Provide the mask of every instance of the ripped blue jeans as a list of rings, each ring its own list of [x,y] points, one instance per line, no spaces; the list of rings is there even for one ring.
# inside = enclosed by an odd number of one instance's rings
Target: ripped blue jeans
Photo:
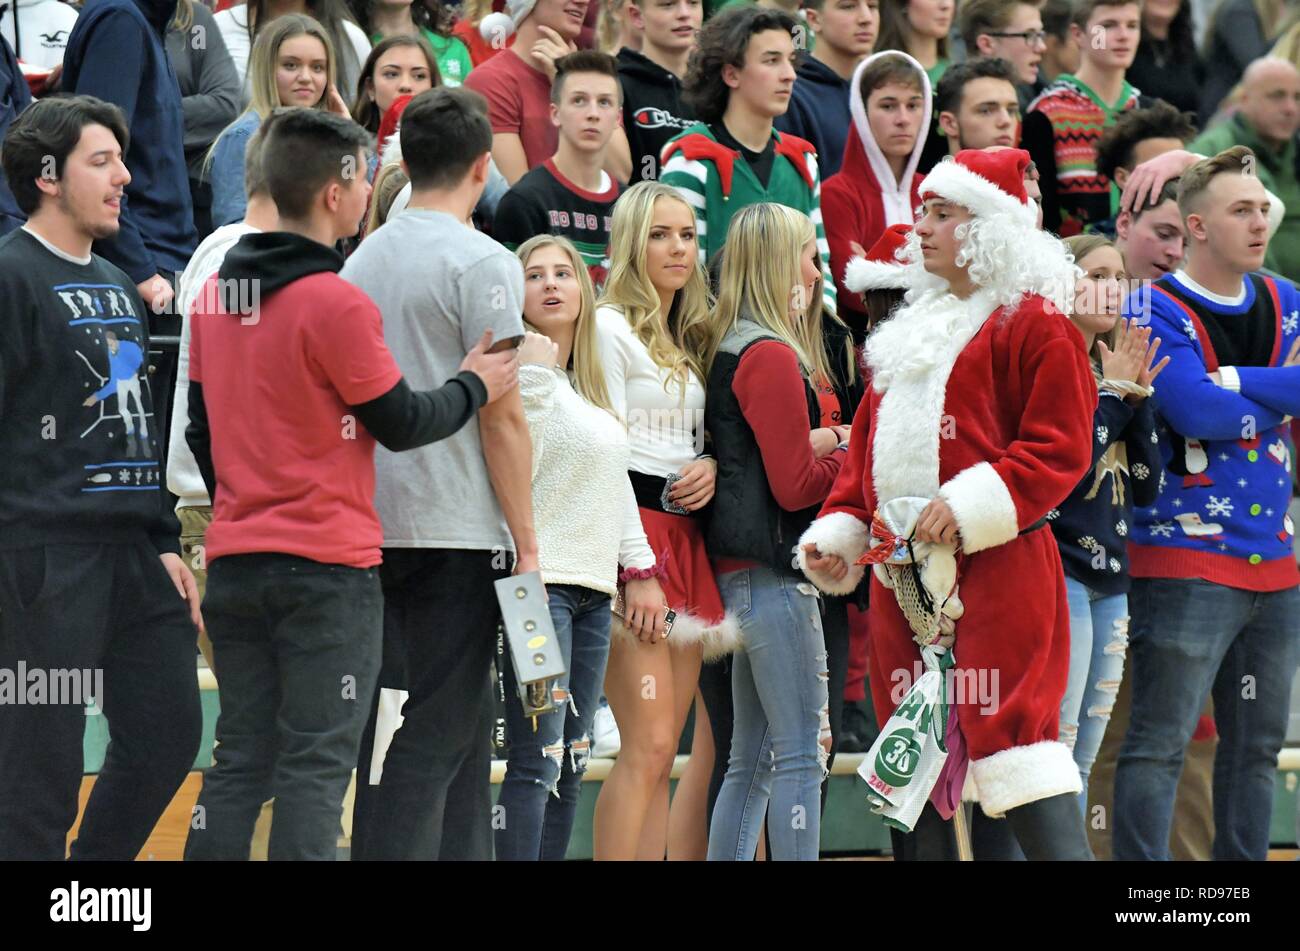
[[[1065,580],[1070,614],[1070,658],[1067,685],[1061,706],[1059,732],[1060,741],[1072,748],[1083,786],[1079,799],[1086,820],[1089,776],[1108,724],[1122,676],[1128,643],[1129,610],[1127,594],[1104,595],[1067,576]]]
[[[811,584],[791,573],[758,566],[717,576],[726,611],[738,618],[744,643],[731,660],[734,722],[729,764],[712,815],[708,852],[709,861],[753,861],[766,814],[772,860],[818,860],[821,785],[826,773],[827,754],[820,741],[829,735],[827,656],[817,595]]]
[[[524,715],[508,650],[503,671],[506,689],[507,769],[493,817],[496,859],[501,860],[563,860],[566,855],[589,756],[591,721],[601,696],[610,647],[611,597],[587,588],[569,585],[547,585],[548,606],[568,673],[558,680],[553,690],[556,709],[533,720]]]

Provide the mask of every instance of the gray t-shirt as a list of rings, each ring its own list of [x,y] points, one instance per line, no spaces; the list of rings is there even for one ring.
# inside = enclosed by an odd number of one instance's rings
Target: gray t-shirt
[[[494,241],[442,212],[408,209],[368,236],[348,259],[340,275],[369,295],[382,312],[385,340],[412,389],[434,389],[455,375],[468,350],[490,329],[496,341],[523,334],[523,271],[516,257]],[[377,481],[375,504],[383,526],[385,547],[513,551],[513,542],[488,476],[477,419],[446,440],[408,452],[392,453],[379,446],[376,451]]]

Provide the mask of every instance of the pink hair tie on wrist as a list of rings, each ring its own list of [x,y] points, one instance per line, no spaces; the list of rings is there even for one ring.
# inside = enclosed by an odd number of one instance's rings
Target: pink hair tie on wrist
[[[664,560],[660,560],[650,568],[643,569],[635,568],[628,568],[621,571],[618,576],[619,584],[634,580],[646,580],[663,576],[665,572]]]

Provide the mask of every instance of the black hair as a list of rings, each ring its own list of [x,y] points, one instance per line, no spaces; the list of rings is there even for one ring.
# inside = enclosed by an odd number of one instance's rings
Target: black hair
[[[248,139],[245,149],[244,168],[245,193],[248,198],[261,194],[270,195],[264,167],[262,161],[263,149],[279,116],[273,113],[259,123],[258,127]]]
[[[1096,145],[1096,168],[1099,174],[1113,180],[1117,169],[1122,168],[1132,170],[1136,147],[1142,141],[1155,138],[1174,138],[1186,143],[1196,136],[1196,127],[1192,118],[1163,100],[1157,100],[1152,106],[1127,111],[1109,128],[1105,130]]]
[[[722,75],[724,65],[743,68],[748,47],[753,35],[777,29],[793,36],[799,25],[795,18],[784,11],[752,6],[734,6],[726,9],[710,18],[699,33],[697,46],[690,56],[689,65],[683,84],[683,97],[695,108],[697,116],[705,123],[718,123],[725,113],[731,92]]]
[[[352,181],[366,174],[362,151],[370,142],[365,130],[351,120],[321,110],[283,107],[274,111],[274,124],[262,145],[262,168],[270,195],[282,216],[291,221],[302,221],[309,218],[316,195],[330,183]]]
[[[1169,24],[1168,41],[1173,57],[1173,62],[1177,64],[1188,64],[1195,63],[1198,57],[1193,27],[1191,0],[1182,0],[1177,13]],[[1159,41],[1149,33],[1145,21],[1141,21],[1139,49]]]
[[[1073,0],[1045,0],[1040,8],[1044,31],[1051,37],[1055,37],[1060,42],[1065,42],[1069,34],[1069,29],[1073,14]]]
[[[400,128],[400,144],[413,189],[452,187],[462,181],[475,162],[492,149],[492,129],[488,118],[486,99],[464,86],[452,88],[440,87],[422,93],[413,98],[403,113]]]
[[[457,9],[443,0],[413,0],[410,9],[412,20],[417,29],[428,31],[444,37],[449,37],[457,16]],[[373,10],[377,0],[346,0],[346,4],[353,16],[369,37],[374,33],[372,22]]]
[[[1010,83],[1014,89],[1017,82],[1017,76],[1013,66],[1006,60],[995,57],[980,57],[955,64],[947,69],[936,87],[934,111],[936,115],[941,112],[957,112],[960,106],[965,86],[976,79],[985,78],[992,78],[1004,80]]]
[[[56,96],[39,99],[18,115],[9,128],[0,146],[0,166],[19,207],[25,215],[32,216],[39,208],[43,194],[36,184],[37,179],[57,180],[62,177],[67,158],[79,143],[85,126],[95,124],[108,128],[117,139],[124,156],[129,146],[129,135],[125,116],[117,106],[89,95]]]

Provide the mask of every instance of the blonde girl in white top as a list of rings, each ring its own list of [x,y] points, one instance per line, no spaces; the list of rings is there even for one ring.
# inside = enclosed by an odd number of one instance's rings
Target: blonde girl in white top
[[[517,252],[525,273],[524,321],[530,330],[520,351],[521,395],[533,443],[532,490],[541,573],[566,672],[552,688],[556,709],[533,720],[524,716],[508,652],[505,656],[508,765],[498,804],[504,809],[504,823],[494,824],[496,857],[502,860],[561,860],[565,857],[590,751],[590,725],[601,694],[610,644],[611,607],[621,564],[637,576],[625,583],[636,600],[663,603],[654,557],[643,531],[628,475],[629,446],[625,429],[608,396],[596,340],[593,287],[578,250],[566,238],[543,235],[527,240]]]
[[[733,645],[738,626],[725,613],[705,548],[698,515],[713,497],[716,464],[703,453],[703,359],[709,316],[707,281],[698,260],[694,212],[671,187],[644,181],[630,188],[615,204],[610,245],[611,271],[596,312],[599,344],[610,402],[627,426],[631,457],[630,476],[667,604],[628,592],[627,623],[615,622],[605,689],[622,737],[622,750],[599,795],[594,822],[594,854],[597,859],[663,859],[666,849],[668,784],[678,742],[696,689],[703,652],[723,652]],[[665,607],[677,614],[670,636],[664,637]]]

